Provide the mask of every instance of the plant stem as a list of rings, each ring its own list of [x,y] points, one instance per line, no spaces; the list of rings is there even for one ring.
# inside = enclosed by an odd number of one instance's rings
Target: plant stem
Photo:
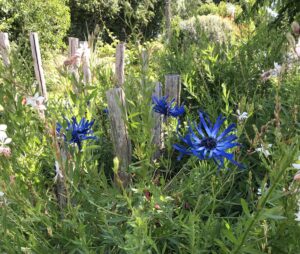
[[[240,253],[240,250],[244,243],[248,234],[250,231],[253,225],[259,217],[269,197],[273,191],[277,184],[283,174],[283,173],[286,168],[284,167],[282,167],[275,179],[274,184],[273,183],[267,192],[266,195],[262,197],[260,202],[258,204],[258,210],[254,217],[253,217],[251,221],[246,228],[246,229],[243,234],[239,243],[235,249],[233,250],[232,254],[236,254]]]

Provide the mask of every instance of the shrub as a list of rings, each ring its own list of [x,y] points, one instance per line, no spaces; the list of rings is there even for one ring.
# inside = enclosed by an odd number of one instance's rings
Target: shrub
[[[229,20],[216,15],[207,15],[201,16],[193,17],[187,20],[181,21],[180,26],[181,31],[185,34],[187,33],[192,39],[196,41],[200,40],[204,36],[213,41],[221,44],[226,42],[230,42],[234,35],[237,29],[233,23]]]
[[[70,25],[70,13],[65,0],[53,0],[49,1],[35,0],[21,0],[17,1],[11,0],[6,0],[4,1],[0,1],[0,17],[1,22],[0,26],[0,30],[8,32],[10,36],[10,40],[16,40],[21,44],[25,45],[24,41],[28,41],[29,32],[39,32],[40,43],[43,48],[55,49],[62,46],[64,37],[65,37]]]

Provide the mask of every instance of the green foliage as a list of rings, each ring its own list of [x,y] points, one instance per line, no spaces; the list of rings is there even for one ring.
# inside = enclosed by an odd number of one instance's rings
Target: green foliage
[[[183,33],[187,33],[195,42],[199,41],[204,36],[209,40],[220,43],[230,42],[235,34],[234,34],[237,30],[234,24],[230,21],[219,16],[215,15],[208,15],[206,16],[199,16],[193,17],[187,20],[180,22],[180,28]]]
[[[126,95],[127,118],[123,115],[133,147],[132,162],[126,172],[132,176],[132,181],[126,187],[119,184],[118,163],[114,156],[109,119],[111,112],[106,113],[106,91],[115,85],[114,68],[115,47],[118,41],[108,44],[98,41],[91,56],[92,83],[85,84],[81,81],[83,73],[79,68],[80,80],[76,81],[68,69],[59,65],[49,64],[46,76],[49,96],[45,118],[41,118],[37,110],[24,104],[23,97],[32,96],[37,90],[32,74],[32,64],[22,57],[22,46],[12,45],[10,56],[11,65],[7,68],[0,61],[0,123],[8,126],[6,134],[14,140],[10,144],[11,156],[0,156],[0,253],[142,253],[210,253],[214,254],[267,253],[299,253],[300,224],[294,220],[299,208],[299,183],[294,177],[298,170],[292,166],[300,155],[299,124],[300,69],[298,59],[292,64],[286,64],[284,71],[264,82],[260,78],[262,71],[273,67],[275,61],[280,63],[285,62],[288,44],[284,36],[288,30],[269,27],[267,19],[261,18],[261,23],[255,23],[259,16],[239,25],[216,15],[205,16],[203,23],[211,25],[208,31],[195,21],[194,34],[182,30],[179,25],[180,19],[174,18],[172,38],[168,43],[157,39],[140,45],[129,41],[126,45],[124,90]],[[224,124],[236,123],[238,142],[243,145],[234,151],[235,159],[245,165],[247,169],[241,170],[227,164],[224,169],[218,169],[212,160],[200,160],[193,156],[184,156],[180,162],[172,145],[180,142],[176,134],[177,120],[169,119],[163,122],[164,134],[164,147],[160,158],[153,160],[155,148],[152,144],[152,132],[154,125],[151,98],[155,81],[163,82],[167,73],[180,73],[182,82],[182,96],[187,113],[181,120],[183,133],[188,122],[198,121],[197,110],[205,111],[213,120],[221,113],[228,118]],[[84,142],[82,151],[56,138],[55,124],[73,116],[95,119],[93,130],[98,139]],[[54,166],[57,159],[61,164],[67,201],[65,206],[59,206],[58,181]],[[229,36],[217,28],[221,22],[228,22],[232,29]],[[248,119],[239,120],[237,110],[248,112]],[[256,150],[262,145],[266,146],[270,154],[266,155]],[[226,37],[221,44],[216,38],[219,34]],[[146,51],[148,61],[143,61],[141,54]],[[90,5],[82,1],[83,8],[90,10]],[[61,148],[65,149],[65,158],[60,154]],[[118,8],[111,3],[105,8]]]
[[[39,32],[40,42],[43,48],[52,49],[50,50],[59,49],[63,44],[63,40],[65,37],[70,25],[70,16],[69,9],[66,5],[66,0],[60,0],[45,1],[37,0],[22,0],[18,1],[10,0],[0,0],[0,14],[1,20],[0,30],[8,32],[11,40],[18,41],[19,44],[28,45],[29,36],[29,32]]]
[[[99,25],[103,31],[103,40],[110,41],[114,38],[110,38],[110,32],[120,40],[127,40],[136,36],[140,39],[151,38],[155,36],[160,32],[161,22],[163,15],[163,5],[164,1],[160,0],[126,1],[107,0],[97,1],[92,0],[86,1],[79,0],[81,1],[70,0],[69,4],[71,12],[71,16],[72,24],[70,32],[71,35],[84,39],[87,35],[88,31],[93,31],[96,25]]]

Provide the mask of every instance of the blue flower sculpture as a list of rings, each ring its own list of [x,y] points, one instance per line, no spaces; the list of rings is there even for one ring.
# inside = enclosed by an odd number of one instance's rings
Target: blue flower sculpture
[[[190,123],[188,127],[188,132],[185,136],[181,136],[177,129],[177,132],[180,138],[187,146],[183,146],[178,144],[173,145],[174,148],[180,152],[180,156],[177,158],[180,159],[184,155],[193,155],[197,157],[201,160],[212,159],[218,166],[218,168],[224,167],[224,159],[227,159],[235,165],[241,168],[245,167],[244,166],[235,161],[233,153],[225,152],[229,149],[241,145],[238,143],[233,141],[237,140],[237,136],[233,134],[229,134],[234,130],[236,124],[231,124],[223,131],[219,135],[220,129],[226,118],[221,115],[217,118],[216,123],[213,125],[205,113],[199,112],[200,124],[193,124],[197,133],[196,134]]]
[[[97,137],[92,135],[93,133],[92,129],[91,128],[94,123],[94,119],[93,121],[89,121],[84,118],[82,118],[78,124],[76,117],[72,117],[70,122],[69,120],[65,118],[67,125],[66,131],[71,134],[69,140],[65,134],[63,134],[64,139],[66,142],[77,144],[78,147],[81,152],[82,146],[82,141],[85,140],[93,140],[97,139]],[[62,124],[57,123],[56,130],[59,135],[61,135]]]
[[[154,105],[153,110],[157,113],[161,114],[167,117],[171,116],[175,118],[176,118],[184,114],[185,112],[184,106],[182,105],[183,106],[174,105],[175,99],[173,99],[169,102],[167,101],[168,97],[169,96],[163,96],[160,98],[153,96],[152,99]]]

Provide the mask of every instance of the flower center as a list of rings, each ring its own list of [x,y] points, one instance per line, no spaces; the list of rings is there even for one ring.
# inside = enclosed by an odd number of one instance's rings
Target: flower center
[[[211,137],[206,137],[208,138],[203,139],[201,143],[201,145],[210,150],[214,149],[215,148],[216,148],[217,143],[215,139]]]

